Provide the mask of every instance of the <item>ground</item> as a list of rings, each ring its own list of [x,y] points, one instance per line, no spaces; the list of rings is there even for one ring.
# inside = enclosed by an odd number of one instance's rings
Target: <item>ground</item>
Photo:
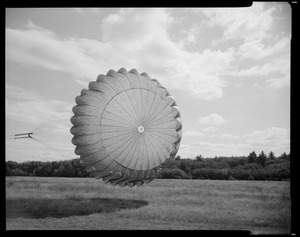
[[[25,229],[63,230],[124,229],[157,229],[162,230],[169,229],[176,230],[180,229],[205,230],[247,230],[254,234],[290,234],[291,212],[290,185],[289,181],[279,181],[193,180],[179,180],[157,179],[146,185],[131,188],[125,187],[112,186],[94,178],[64,178],[20,177],[6,177],[6,230]]]

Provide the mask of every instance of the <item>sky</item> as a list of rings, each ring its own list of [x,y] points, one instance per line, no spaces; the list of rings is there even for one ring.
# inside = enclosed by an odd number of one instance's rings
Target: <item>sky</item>
[[[111,69],[116,71],[123,67],[128,71],[134,68],[140,73],[145,72],[152,78],[157,79],[173,96],[180,110],[183,124],[183,135],[178,153],[182,158],[195,158],[198,154],[204,157],[227,156],[246,156],[253,151],[257,153],[273,151],[276,156],[290,152],[290,51],[291,29],[291,6],[285,2],[254,2],[251,7],[243,8],[57,8],[6,8],[5,54],[5,94],[6,160],[21,161],[51,161],[77,158],[74,152],[75,147],[71,142],[72,137],[70,133],[72,112],[72,107],[76,105],[75,99],[83,88],[87,88],[90,81],[96,81],[98,74],[105,74]],[[33,131],[35,139],[14,139],[14,134]]]

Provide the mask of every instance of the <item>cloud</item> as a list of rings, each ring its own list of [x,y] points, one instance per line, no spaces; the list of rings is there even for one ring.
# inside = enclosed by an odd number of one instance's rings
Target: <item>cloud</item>
[[[204,133],[196,130],[184,130],[183,132],[183,136],[186,137],[200,137],[205,135]]]
[[[206,23],[211,26],[219,26],[224,29],[223,34],[223,40],[234,39],[242,39],[245,41],[250,41],[265,38],[270,36],[269,31],[271,29],[273,21],[272,14],[276,8],[270,7],[266,8],[267,4],[259,2],[255,2],[250,8],[241,8],[237,11],[236,9],[226,9],[226,12],[222,9],[206,9],[200,10],[205,14],[208,19]]]
[[[35,25],[30,21],[25,30],[19,30],[7,28],[6,31],[6,58],[15,61],[25,64],[39,66],[47,69],[69,73],[78,79],[85,80],[95,79],[98,75],[99,67],[100,69],[103,59],[96,57],[102,52],[108,49],[106,45],[97,41],[93,40],[73,38],[65,39],[61,39],[51,31],[48,30]]]
[[[24,127],[28,127],[28,132],[34,131],[34,135],[42,139],[45,137],[51,138],[57,141],[61,139],[67,139],[68,144],[71,138],[70,129],[72,125],[70,121],[71,116],[73,116],[72,109],[73,105],[61,101],[53,100],[47,100],[42,96],[36,93],[10,85],[6,85],[6,101],[5,114],[7,121],[7,125],[10,129],[8,130],[14,130],[17,134],[21,131],[15,131],[14,124],[19,123],[25,124]]]
[[[34,92],[29,91],[18,87],[6,84],[6,89],[5,87],[6,95],[6,116],[10,119],[15,121],[26,122],[35,125],[40,123],[50,117],[55,117],[60,118],[72,115],[72,110],[73,105],[68,104],[64,102],[55,100],[47,100],[42,96]]]
[[[129,69],[135,68],[140,72],[146,71],[153,78],[157,79],[168,88],[184,90],[201,99],[212,100],[223,96],[223,89],[226,85],[224,74],[231,67],[234,60],[234,50],[230,48],[223,51],[206,49],[202,53],[186,51],[183,47],[182,43],[173,41],[169,34],[169,28],[175,22],[167,9],[155,8],[141,9],[143,8],[131,9],[127,8],[119,11],[104,18],[100,27],[102,37],[101,41],[79,38],[64,38],[46,29],[39,27],[32,23],[28,24],[26,29],[22,30],[6,28],[6,58],[23,64],[39,66],[47,69],[69,73],[80,83],[96,79],[99,73],[105,73],[110,69],[117,70],[122,67]]]
[[[284,52],[284,53],[289,52],[290,43],[290,39],[287,37],[282,37],[281,39],[276,42],[272,45],[266,45],[261,42],[261,39],[258,39],[251,41],[244,42],[239,48],[238,55],[244,58],[248,58],[256,60],[262,59],[267,57],[276,55],[280,56],[279,53]]]
[[[200,154],[205,157],[224,156],[247,156],[250,152],[254,151],[259,154],[262,150],[263,152],[268,153],[272,151],[278,156],[284,152],[290,153],[290,130],[285,128],[272,127],[263,130],[259,130],[245,134],[239,135],[224,133],[219,136],[221,142],[217,142],[201,141],[193,142],[189,144],[182,144],[178,154],[183,157],[193,158]]]
[[[198,155],[202,155],[207,158],[211,157],[220,156],[232,156],[247,155],[247,149],[251,152],[251,150],[247,144],[241,143],[220,143],[199,141],[189,144],[182,145],[181,144],[180,149],[178,154],[183,157],[192,158],[196,157]]]
[[[223,133],[225,134],[221,134],[220,137],[222,139],[237,139],[241,137],[239,136],[228,133]]]
[[[204,132],[212,132],[217,130],[218,129],[214,126],[210,126],[201,130]]]
[[[16,160],[20,161],[33,160],[46,160],[69,159],[74,158],[74,147],[71,143],[72,136],[70,132],[71,125],[70,118],[73,114],[71,110],[73,106],[64,102],[55,100],[47,100],[42,96],[34,92],[30,91],[14,86],[6,84],[6,104],[5,108],[6,124],[6,135],[9,139],[6,142],[6,160]],[[33,132],[33,138],[38,140],[26,139],[14,139],[14,133],[32,132]],[[22,125],[22,129],[27,128],[27,131],[19,130],[21,123]]]
[[[217,114],[214,113],[208,116],[200,117],[199,116],[198,121],[199,123],[207,125],[219,125],[225,123],[226,121],[223,117]]]
[[[180,32],[180,33],[184,35],[184,37],[179,41],[184,45],[194,43],[196,43],[198,39],[197,39],[200,33],[201,33],[200,29],[197,25],[195,26],[194,26],[187,30],[185,29]]]
[[[272,127],[264,130],[260,130],[252,132],[243,136],[246,142],[252,146],[269,148],[273,148],[277,150],[278,148],[283,149],[289,150],[290,142],[290,133],[289,129],[283,128]]]
[[[279,89],[290,85],[290,61],[288,55],[282,55],[284,56],[273,59],[268,62],[261,65],[260,66],[256,65],[250,68],[235,70],[230,71],[232,72],[228,72],[228,75],[235,77],[262,77],[265,79],[259,83],[261,84],[265,84],[266,87],[274,88]]]

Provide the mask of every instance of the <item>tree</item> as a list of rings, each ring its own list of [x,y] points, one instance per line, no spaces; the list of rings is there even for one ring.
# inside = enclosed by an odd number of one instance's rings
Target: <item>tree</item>
[[[177,155],[175,159],[176,160],[180,160],[181,158],[181,156]]]
[[[202,155],[198,155],[195,157],[196,161],[201,162],[203,159]]]
[[[253,152],[252,152],[248,155],[247,162],[250,163],[255,163],[257,159],[257,156],[254,150]]]
[[[266,159],[267,158],[264,152],[262,151],[257,158],[257,163],[263,167],[265,167]]]
[[[6,164],[6,176],[11,176],[12,175],[12,171],[10,167]]]
[[[268,153],[268,158],[272,160],[274,160],[276,158],[273,152],[271,150],[269,154]]]
[[[285,151],[283,154],[281,154],[279,158],[283,159],[284,160],[290,160],[290,155],[287,155]]]

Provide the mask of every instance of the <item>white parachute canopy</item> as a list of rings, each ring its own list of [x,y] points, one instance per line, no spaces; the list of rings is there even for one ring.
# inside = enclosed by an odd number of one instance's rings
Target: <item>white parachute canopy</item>
[[[151,182],[156,176],[158,171],[173,161],[178,150],[182,135],[182,123],[179,111],[173,98],[166,89],[156,80],[151,78],[145,73],[140,74],[134,69],[128,72],[123,67],[117,72],[110,69],[106,75],[99,74],[96,82],[90,82],[89,89],[83,89],[80,96],[75,99],[77,105],[72,108],[75,115],[71,118],[72,127],[71,132],[74,136],[71,142],[76,146],[75,153],[80,156],[80,161],[86,165],[86,170],[92,173],[94,177],[103,179],[105,183],[109,182],[113,185],[128,186],[140,185]]]

